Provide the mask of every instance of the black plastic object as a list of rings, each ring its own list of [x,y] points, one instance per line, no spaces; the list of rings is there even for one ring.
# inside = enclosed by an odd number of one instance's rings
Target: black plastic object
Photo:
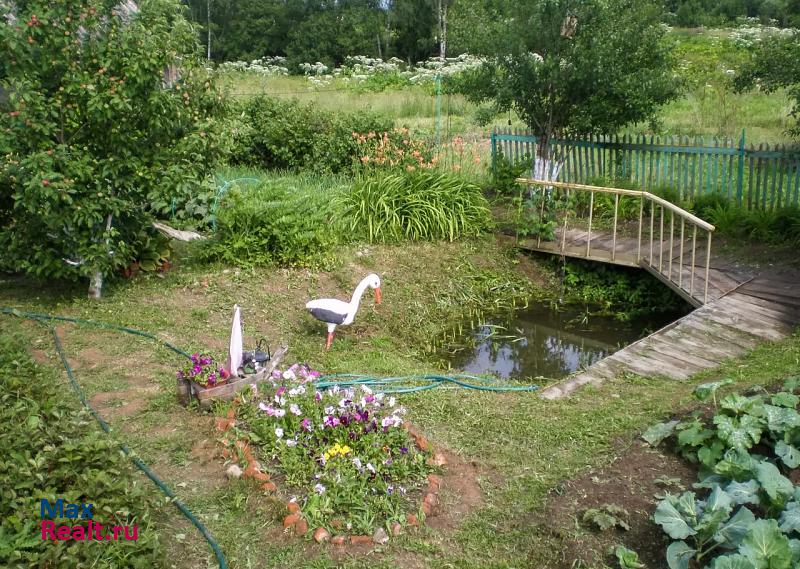
[[[271,360],[271,352],[269,347],[265,338],[261,338],[258,342],[255,350],[242,352],[242,366],[245,372],[255,373],[266,362]]]

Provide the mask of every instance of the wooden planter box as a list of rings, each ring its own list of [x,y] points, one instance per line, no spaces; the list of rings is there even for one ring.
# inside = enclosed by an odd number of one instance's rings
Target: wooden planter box
[[[266,367],[258,373],[236,378],[230,378],[223,384],[212,387],[206,387],[187,379],[177,379],[178,401],[183,405],[187,405],[193,399],[197,400],[201,409],[209,409],[215,400],[231,400],[243,389],[266,380],[271,376],[272,372],[288,351],[288,347],[284,345],[275,352]]]

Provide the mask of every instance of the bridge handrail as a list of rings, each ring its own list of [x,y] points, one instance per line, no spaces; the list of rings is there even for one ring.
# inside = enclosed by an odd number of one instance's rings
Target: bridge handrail
[[[590,197],[585,258],[591,258],[592,240],[593,236],[592,227],[595,193],[614,194],[614,210],[611,252],[610,262],[615,262],[617,250],[618,216],[620,196],[638,197],[640,200],[636,257],[636,262],[669,285],[691,303],[707,303],[709,296],[709,276],[711,257],[712,234],[715,230],[714,226],[678,206],[659,196],[643,191],[614,188],[520,177],[515,182],[529,186],[541,186],[590,192]],[[702,294],[695,295],[696,256],[698,251],[697,234],[698,229],[706,231],[705,262],[705,275]],[[691,259],[688,291],[683,284],[685,236],[687,223],[691,229],[690,246]],[[646,201],[650,201],[649,216],[649,246],[645,255],[643,237],[645,206]],[[673,274],[674,256],[674,242],[676,238],[675,216],[679,219],[679,248],[677,280]],[[563,254],[566,249],[567,226],[569,215],[565,215],[561,238],[560,250]],[[656,231],[655,220],[656,207],[660,213],[658,228],[658,241],[654,240]],[[666,232],[664,210],[672,211]],[[542,199],[540,215],[543,219],[545,203]],[[541,246],[541,233],[537,238],[537,247]],[[665,259],[665,243],[668,243],[667,258]]]
[[[644,191],[623,189],[554,181],[548,181],[521,177],[516,179],[516,182],[527,185],[543,185],[567,189],[572,189],[629,196],[641,197],[649,199],[670,210],[706,231],[715,231],[715,226],[697,217],[691,213],[668,201],[654,194]]]

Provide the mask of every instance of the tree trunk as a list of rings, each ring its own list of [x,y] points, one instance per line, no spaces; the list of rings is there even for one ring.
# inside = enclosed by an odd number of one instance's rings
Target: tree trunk
[[[447,5],[449,0],[438,0],[438,13],[439,31],[438,29],[440,51],[439,56],[443,60],[446,56],[447,32]]]
[[[210,29],[211,21],[211,0],[207,0],[206,4],[207,10],[207,60],[211,62],[211,27]]]
[[[92,274],[89,287],[88,294],[88,298],[93,299],[100,299],[102,295],[103,277],[102,271],[98,269]]]
[[[94,270],[90,279],[90,283],[88,293],[88,297],[92,299],[100,299],[102,295],[103,278],[103,274],[101,269],[98,268]],[[113,216],[110,212],[107,216],[106,225],[106,232],[110,231],[113,218]],[[110,257],[110,243],[109,239],[106,239],[106,247],[107,253]]]

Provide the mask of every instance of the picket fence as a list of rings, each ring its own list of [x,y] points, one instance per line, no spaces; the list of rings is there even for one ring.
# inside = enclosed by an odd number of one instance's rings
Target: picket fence
[[[721,139],[706,140],[701,138],[618,135],[580,137],[569,139],[552,139],[549,144],[549,155],[562,163],[558,181],[583,184],[597,183],[599,179],[632,181],[642,190],[658,194],[669,188],[680,193],[681,199],[690,201],[701,195],[719,193],[747,209],[775,210],[782,207],[797,206],[800,192],[800,150],[784,145],[746,144],[744,131],[739,140]],[[492,166],[496,168],[501,157],[514,163],[534,164],[540,139],[528,131],[495,129],[491,136]]]

